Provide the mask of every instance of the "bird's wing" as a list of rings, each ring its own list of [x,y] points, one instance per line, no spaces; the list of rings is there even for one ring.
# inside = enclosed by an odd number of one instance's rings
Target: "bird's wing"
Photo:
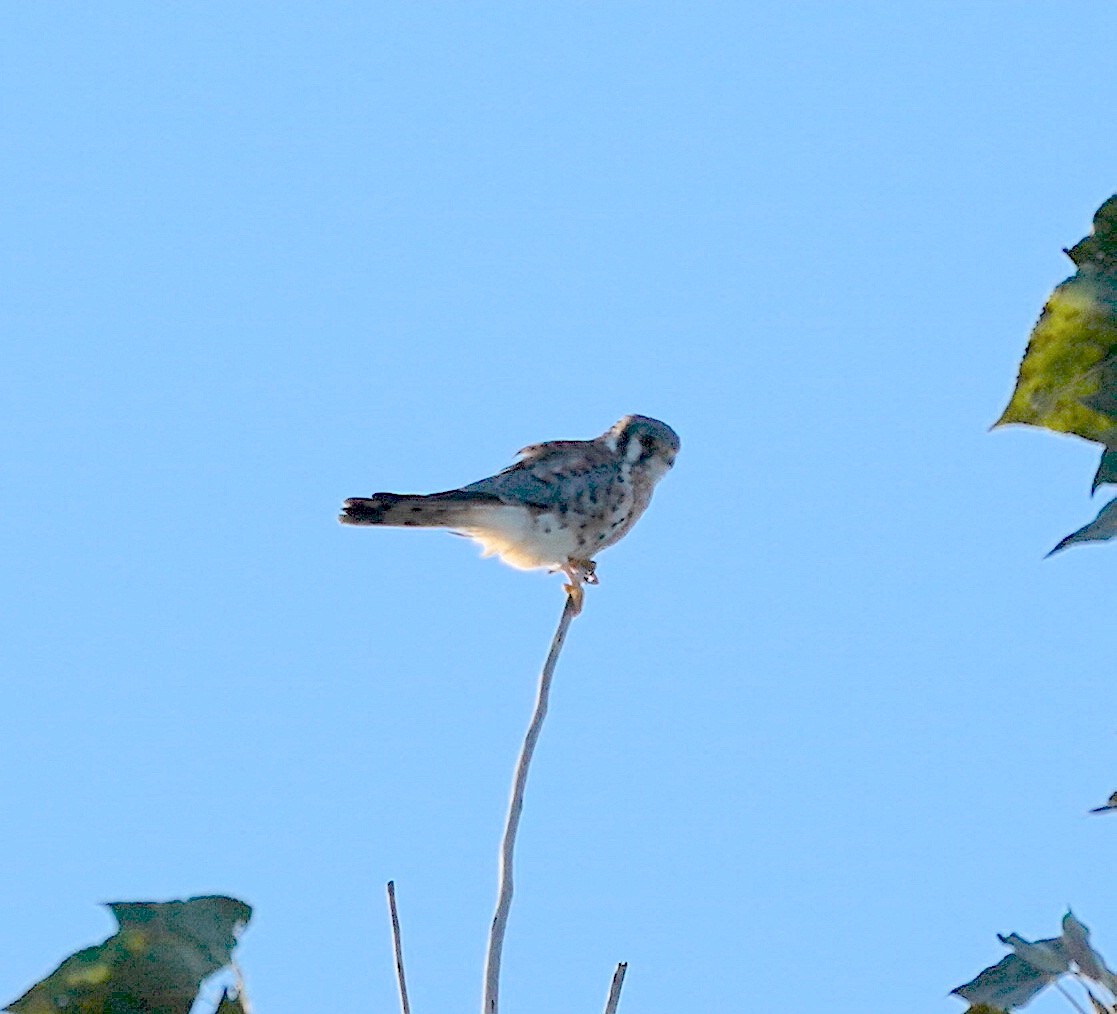
[[[580,490],[591,483],[604,482],[615,463],[613,455],[605,445],[596,441],[555,441],[530,446],[521,451],[521,460],[494,476],[463,487],[463,492],[496,497],[504,502],[549,507],[575,498]]]
[[[552,441],[529,445],[517,452],[518,464],[527,462],[544,460],[562,454],[576,455],[579,451],[592,454],[602,446],[597,440],[569,440],[567,441]]]

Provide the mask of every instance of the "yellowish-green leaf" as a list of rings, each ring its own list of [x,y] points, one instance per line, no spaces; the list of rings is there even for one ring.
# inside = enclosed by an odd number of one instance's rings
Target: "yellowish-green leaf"
[[[1106,202],[1095,215],[1093,233],[1067,252],[1079,270],[1055,289],[1031,335],[1012,398],[996,425],[1018,423],[1049,428],[1117,448],[1117,195]]]
[[[229,963],[238,932],[251,917],[251,908],[239,900],[222,896],[209,896],[165,903],[114,903],[109,906],[118,922],[119,931],[99,946],[87,948],[68,957],[57,969],[4,1009],[20,1014],[189,1014],[202,979]]]

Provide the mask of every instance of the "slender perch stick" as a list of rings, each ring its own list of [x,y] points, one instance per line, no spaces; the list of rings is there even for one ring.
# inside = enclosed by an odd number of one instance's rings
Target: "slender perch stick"
[[[616,1014],[619,1003],[621,990],[627,968],[627,963],[619,963],[613,977],[605,1009],[604,1014]]]
[[[540,677],[534,713],[528,728],[517,764],[499,859],[499,886],[497,904],[490,932],[486,959],[482,1014],[498,1014],[499,983],[502,951],[513,894],[513,858],[530,762],[546,715],[552,678],[570,623],[579,610],[579,604],[573,595],[569,594]]]
[[[395,962],[396,967],[402,1014],[410,1014],[410,1009],[405,978],[400,929],[396,902],[394,881],[388,881],[387,886],[387,893],[391,922]]]

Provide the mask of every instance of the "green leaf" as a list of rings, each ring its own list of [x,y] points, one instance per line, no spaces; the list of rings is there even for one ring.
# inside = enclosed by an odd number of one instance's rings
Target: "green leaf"
[[[1107,448],[1103,451],[1100,463],[1091,487],[1092,496],[1102,484],[1117,484],[1117,449]]]
[[[1030,942],[1015,933],[1007,935],[998,935],[998,939],[1007,946],[1011,947],[1014,953],[1039,970],[1054,975],[1060,975],[1069,971],[1070,961],[1063,938],[1054,938],[1048,941]]]
[[[1094,541],[1107,541],[1117,536],[1117,497],[1105,505],[1094,520],[1062,539],[1046,556],[1049,557],[1075,544]]]
[[[1062,922],[1063,931],[1062,936],[1069,956],[1075,963],[1082,974],[1112,991],[1117,982],[1117,976],[1109,969],[1101,955],[1089,943],[1089,930],[1068,910]]]
[[[1024,1005],[1046,986],[1057,979],[1059,973],[1038,968],[1016,952],[1009,954],[998,963],[983,970],[975,979],[951,991],[976,1006],[985,1005],[1007,1009]],[[1053,967],[1052,960],[1064,956],[1062,937],[1054,938],[1029,943],[1014,935],[1004,940],[1034,948],[1044,954],[1043,964]]]
[[[1079,270],[1054,290],[1031,334],[1013,395],[996,426],[1017,423],[1044,427],[1117,448],[1117,195],[1104,203],[1095,216],[1093,233],[1067,252]]]
[[[1110,796],[1105,804],[1099,807],[1094,808],[1089,811],[1091,813],[1096,813],[1109,812],[1117,809],[1117,792],[1113,792]]]
[[[189,1014],[202,979],[228,964],[240,930],[251,918],[251,908],[239,900],[222,896],[209,896],[165,903],[137,902],[109,904],[120,930],[101,945],[78,951],[4,1010],[21,1014]]]

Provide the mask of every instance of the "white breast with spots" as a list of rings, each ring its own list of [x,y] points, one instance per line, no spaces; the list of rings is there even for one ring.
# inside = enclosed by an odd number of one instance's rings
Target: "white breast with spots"
[[[579,557],[577,534],[564,524],[557,513],[538,513],[525,507],[507,505],[486,508],[485,526],[462,527],[461,531],[482,545],[485,556],[496,555],[511,566],[526,570],[542,568],[553,569],[564,564],[572,557]]]

